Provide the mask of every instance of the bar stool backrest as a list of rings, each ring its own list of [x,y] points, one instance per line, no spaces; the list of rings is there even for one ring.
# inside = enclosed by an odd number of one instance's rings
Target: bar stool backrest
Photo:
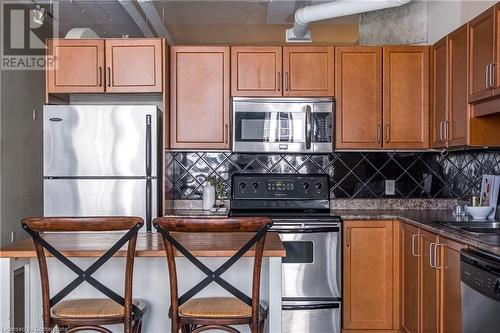
[[[132,282],[135,251],[138,231],[144,223],[140,217],[33,217],[22,219],[22,225],[24,229],[33,239],[39,265],[42,289],[43,319],[47,327],[51,320],[51,308],[54,306],[85,280],[95,288],[124,307],[126,321],[130,322],[131,317],[140,310],[132,304]],[[42,233],[47,232],[109,232],[111,231],[126,231],[123,236],[87,269],[83,270],[55,248],[43,237]],[[124,297],[117,294],[91,276],[98,269],[126,244],[128,241],[126,260]],[[51,298],[49,288],[49,277],[45,250],[60,261],[79,276]]]
[[[162,235],[168,263],[170,282],[171,308],[171,316],[174,323],[178,321],[178,310],[180,306],[212,282],[217,283],[233,295],[252,307],[252,321],[257,328],[259,312],[263,310],[260,305],[260,280],[263,252],[265,243],[266,233],[272,225],[270,218],[254,217],[228,218],[192,218],[170,217],[155,218],[153,224]],[[239,232],[254,233],[247,242],[231,257],[214,272],[206,266],[173,237],[171,232],[180,233],[218,233]],[[248,296],[223,279],[221,275],[250,250],[255,245],[252,284],[252,298]],[[208,276],[179,298],[178,291],[177,277],[174,248],[180,252],[197,267]]]

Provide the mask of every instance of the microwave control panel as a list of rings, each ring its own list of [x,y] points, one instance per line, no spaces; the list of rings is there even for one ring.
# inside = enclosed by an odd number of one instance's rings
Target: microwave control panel
[[[324,175],[268,175],[251,175],[239,174],[233,176],[232,183],[232,195],[233,199],[286,199],[301,200],[320,199],[322,200],[329,199],[329,181],[328,176]]]

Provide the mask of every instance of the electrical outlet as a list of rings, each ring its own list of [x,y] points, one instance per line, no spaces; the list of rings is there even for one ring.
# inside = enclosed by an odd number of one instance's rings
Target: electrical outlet
[[[15,232],[11,232],[10,237],[11,235],[10,239],[11,237],[11,242],[15,242],[16,238],[16,236]]]
[[[395,195],[395,180],[385,180],[385,194],[388,195]]]

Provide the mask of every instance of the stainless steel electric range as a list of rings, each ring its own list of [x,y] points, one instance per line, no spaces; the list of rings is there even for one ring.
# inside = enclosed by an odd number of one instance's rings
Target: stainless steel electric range
[[[249,174],[234,174],[232,178],[232,192],[230,216],[264,216],[272,218],[273,224],[271,231],[279,233],[287,253],[282,262],[282,332],[287,333],[341,333],[341,281],[342,277],[341,258],[341,218],[330,214],[329,180],[327,175]]]

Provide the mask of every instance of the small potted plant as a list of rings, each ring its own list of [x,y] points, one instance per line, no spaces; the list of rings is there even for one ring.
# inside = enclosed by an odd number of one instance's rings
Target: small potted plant
[[[217,209],[219,205],[218,203],[217,205],[217,200],[221,199],[223,197],[224,193],[224,182],[220,177],[214,176],[210,176],[206,178],[206,180],[210,185],[214,187],[215,191],[215,205]],[[204,192],[204,198],[205,196],[205,190]]]

